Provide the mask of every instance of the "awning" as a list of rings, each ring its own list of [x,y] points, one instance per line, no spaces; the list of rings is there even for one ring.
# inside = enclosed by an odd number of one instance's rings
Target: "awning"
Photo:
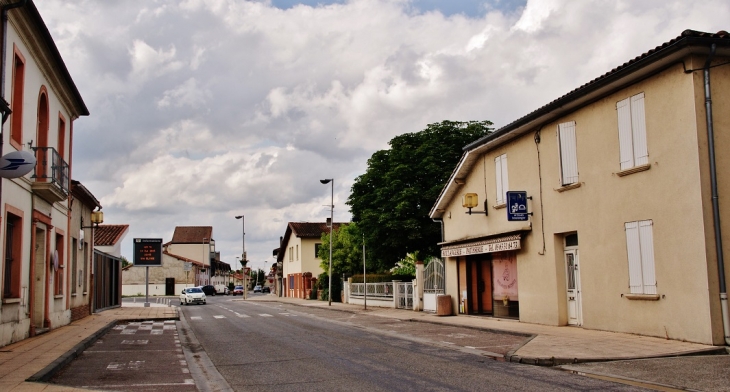
[[[454,257],[498,252],[511,251],[521,249],[521,234],[516,234],[507,236],[499,237],[476,241],[442,246],[441,253],[441,257]]]

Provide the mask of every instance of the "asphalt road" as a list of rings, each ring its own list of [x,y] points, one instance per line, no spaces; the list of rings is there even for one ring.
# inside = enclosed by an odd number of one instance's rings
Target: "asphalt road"
[[[508,390],[549,391],[582,390],[620,391],[641,390],[635,387],[582,376],[554,369],[496,361],[489,358],[488,353],[499,353],[517,346],[524,340],[524,336],[504,334],[490,337],[501,344],[493,344],[486,332],[470,329],[411,322],[398,322],[365,315],[356,315],[325,309],[311,309],[282,304],[244,301],[236,297],[208,297],[208,304],[182,307],[183,316],[217,370],[234,391],[280,390],[335,391],[463,391]]]

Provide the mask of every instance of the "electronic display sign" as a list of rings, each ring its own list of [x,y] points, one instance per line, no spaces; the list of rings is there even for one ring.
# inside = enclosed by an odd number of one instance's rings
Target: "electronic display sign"
[[[134,261],[133,259],[134,266],[161,266],[162,262],[162,239],[135,238],[134,241]]]

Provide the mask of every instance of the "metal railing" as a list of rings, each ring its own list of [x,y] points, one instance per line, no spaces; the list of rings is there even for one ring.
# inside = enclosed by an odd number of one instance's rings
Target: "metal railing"
[[[37,161],[34,173],[31,177],[40,182],[48,182],[53,183],[60,188],[65,194],[69,194],[69,165],[64,161],[59,153],[53,147],[30,147],[36,154]]]
[[[367,297],[393,298],[393,282],[383,282],[379,283],[367,283]],[[365,283],[352,283],[350,295],[354,297],[364,297],[365,293]]]

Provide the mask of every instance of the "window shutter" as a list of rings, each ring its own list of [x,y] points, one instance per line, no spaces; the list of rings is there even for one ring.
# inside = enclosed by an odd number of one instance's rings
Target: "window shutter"
[[[646,294],[657,294],[654,259],[653,244],[653,222],[650,220],[638,221],[641,255],[641,260],[642,282],[644,288],[643,293]]]
[[[509,191],[508,181],[507,162],[507,157],[504,153],[501,157],[501,170],[502,188],[503,190],[501,194],[502,199],[504,204],[506,202],[506,192]]]
[[[559,124],[559,140],[561,163],[561,185],[566,185],[574,183],[578,181],[578,175],[576,146],[575,121]]]
[[[641,93],[631,97],[631,125],[633,137],[633,153],[636,166],[648,164],[648,150],[646,136],[646,126],[644,102],[644,93]]]
[[[633,144],[631,112],[628,98],[617,103],[618,122],[619,134],[620,160],[620,166],[621,170],[629,169],[629,168],[634,167]]]
[[[643,287],[641,259],[641,252],[640,239],[638,227],[638,222],[627,222],[625,225],[627,249],[629,268],[629,280],[630,292],[633,294],[643,294]]]
[[[501,156],[497,156],[495,159],[495,164],[496,186],[496,203],[497,205],[505,203],[504,196],[505,196],[505,192],[502,186],[502,165]]]

